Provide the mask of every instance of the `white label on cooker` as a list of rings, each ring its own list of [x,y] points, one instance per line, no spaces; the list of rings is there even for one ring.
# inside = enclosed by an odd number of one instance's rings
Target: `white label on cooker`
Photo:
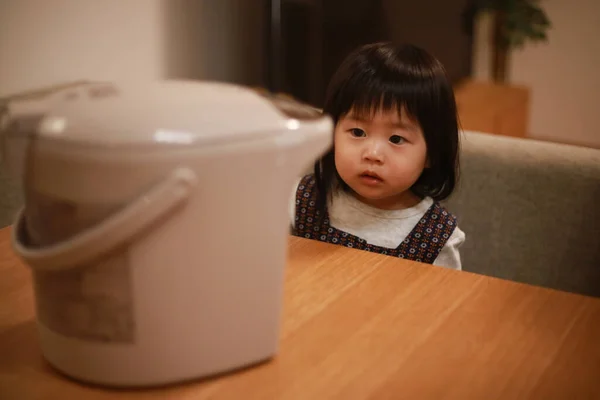
[[[135,329],[132,298],[132,281],[127,254],[124,252],[111,255],[93,265],[52,272],[36,272],[34,276],[36,289],[37,318],[48,328],[64,336],[93,341],[130,343],[134,341]]]

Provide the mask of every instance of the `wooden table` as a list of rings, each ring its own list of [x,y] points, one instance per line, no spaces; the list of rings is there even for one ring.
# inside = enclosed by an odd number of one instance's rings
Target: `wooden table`
[[[9,229],[0,231],[0,399],[333,399],[600,399],[600,299],[584,297],[416,263],[291,237],[280,354],[271,362],[223,377],[160,389],[117,391],[82,385],[60,375],[43,361],[35,333],[32,292],[29,272],[12,253],[9,246]]]

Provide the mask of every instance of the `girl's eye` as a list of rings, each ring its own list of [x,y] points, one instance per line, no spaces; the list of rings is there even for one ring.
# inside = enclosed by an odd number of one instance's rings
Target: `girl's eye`
[[[390,142],[394,144],[401,144],[405,142],[405,139],[402,137],[398,135],[392,135],[389,139]]]
[[[349,130],[349,131],[353,137],[362,137],[366,136],[366,134],[362,129],[358,128],[353,128]]]

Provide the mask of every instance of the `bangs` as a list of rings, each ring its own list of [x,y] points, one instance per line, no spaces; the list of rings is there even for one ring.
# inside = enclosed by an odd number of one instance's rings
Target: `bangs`
[[[419,121],[423,115],[430,115],[434,105],[432,101],[435,97],[434,88],[424,79],[415,80],[415,76],[401,76],[395,71],[395,79],[386,79],[379,76],[383,74],[357,74],[340,86],[327,106],[328,113],[337,121],[351,112],[359,118],[371,119],[377,112],[396,112],[400,117],[404,112],[409,119]]]
[[[425,120],[439,117],[441,91],[449,90],[444,69],[439,61],[421,49],[411,46],[396,47],[386,44],[366,45],[350,55],[340,66],[329,85],[323,110],[331,116],[335,122],[351,111],[363,117],[371,117],[378,111],[395,111],[401,115],[405,111],[408,117],[422,124]]]

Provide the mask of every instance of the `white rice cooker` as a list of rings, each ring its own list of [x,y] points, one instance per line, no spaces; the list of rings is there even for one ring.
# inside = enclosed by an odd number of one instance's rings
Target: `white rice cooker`
[[[32,268],[39,339],[44,357],[59,370],[78,380],[112,386],[143,386],[167,384],[225,372],[269,359],[277,353],[289,224],[288,203],[295,179],[332,144],[332,123],[330,118],[301,103],[235,85],[214,82],[162,81],[136,85],[88,83],[13,98],[1,104],[0,149],[5,164],[23,184],[25,203],[12,229],[13,246],[17,254]]]

